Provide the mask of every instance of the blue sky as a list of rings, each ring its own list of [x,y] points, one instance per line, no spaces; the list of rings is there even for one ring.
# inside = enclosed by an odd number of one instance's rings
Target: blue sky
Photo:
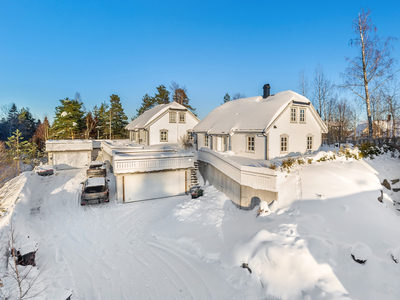
[[[328,78],[340,84],[340,74],[346,67],[345,56],[354,57],[357,49],[349,46],[349,40],[354,37],[351,25],[362,7],[371,9],[373,21],[380,35],[400,38],[400,1],[168,1],[32,1],[0,0],[0,107],[15,102],[19,108],[29,107],[34,116],[41,119],[46,115],[52,120],[55,108],[60,104],[59,99],[73,97],[78,91],[86,108],[90,109],[104,101],[108,101],[111,94],[118,94],[128,117],[132,117],[140,106],[142,97],[147,93],[153,96],[158,85],[163,84],[169,87],[172,81],[186,86],[191,105],[196,108],[200,119],[221,103],[226,92],[231,95],[239,92],[249,96],[261,95],[263,84],[270,83],[272,93],[287,90],[297,91],[299,72],[303,67],[311,81],[317,63],[322,64]],[[399,59],[400,43],[395,41],[392,56]]]

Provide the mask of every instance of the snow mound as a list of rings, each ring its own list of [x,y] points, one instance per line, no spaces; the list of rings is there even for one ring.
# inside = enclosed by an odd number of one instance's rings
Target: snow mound
[[[368,260],[372,253],[371,249],[365,244],[360,242],[358,242],[352,246],[351,251],[351,255],[353,259],[357,262],[361,264],[363,264]]]

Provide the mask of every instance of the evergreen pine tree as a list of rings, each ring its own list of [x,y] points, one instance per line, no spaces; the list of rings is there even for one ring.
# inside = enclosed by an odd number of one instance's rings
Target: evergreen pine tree
[[[97,121],[98,137],[101,139],[107,139],[109,136],[109,105],[105,102],[103,102],[97,112],[95,116],[96,119],[97,117]]]
[[[180,88],[180,87],[174,90],[173,100],[178,103],[184,106],[190,110],[192,111],[192,113],[196,115],[195,110],[189,103],[189,99],[186,93],[187,91],[185,87]]]
[[[12,134],[18,127],[18,118],[19,112],[15,103],[12,103],[12,104],[8,112],[7,120],[8,126],[8,137],[12,135]]]
[[[8,140],[6,143],[7,147],[8,145],[7,156],[9,157],[15,161],[18,176],[20,173],[20,167],[19,169],[20,162],[23,158],[27,152],[28,147],[30,146],[28,142],[27,141],[23,141],[24,137],[23,139],[21,132],[17,129],[13,134],[12,136],[8,138]]]
[[[140,116],[142,114],[146,111],[154,107],[154,98],[146,94],[144,97],[143,95],[141,107],[138,109],[137,110],[137,115],[136,117]]]
[[[224,97],[224,102],[222,103],[225,103],[231,101],[230,96],[227,92],[226,95]]]
[[[67,97],[67,98],[60,100],[61,104],[60,106],[56,107],[55,113],[55,117],[51,132],[52,132],[51,137],[54,139],[73,139],[81,137],[82,130],[84,129],[84,113],[82,109],[82,103],[78,100],[72,100]]]
[[[128,124],[128,119],[124,112],[124,111],[120,102],[120,97],[117,95],[112,94],[110,97],[110,108],[111,130],[111,134],[112,138],[120,139],[122,138],[126,138],[128,133],[126,129],[125,128]]]
[[[155,95],[153,99],[154,99],[154,106],[157,105],[162,104],[166,104],[170,103],[169,96],[170,92],[168,91],[164,85],[161,85],[157,87],[157,91],[158,91]]]
[[[36,120],[33,117],[29,110],[29,108],[22,108],[18,115],[18,127],[21,132],[22,136],[26,139],[24,140],[30,140],[33,136],[36,130],[37,124]]]

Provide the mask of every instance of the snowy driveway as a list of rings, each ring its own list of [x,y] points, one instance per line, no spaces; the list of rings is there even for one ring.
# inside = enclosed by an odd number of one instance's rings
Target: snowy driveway
[[[45,276],[50,287],[74,289],[74,299],[211,299],[207,285],[190,261],[162,246],[151,234],[151,225],[161,219],[175,206],[189,196],[183,196],[154,201],[148,201],[122,205],[111,201],[107,204],[95,205],[81,207],[79,203],[80,182],[84,181],[84,170],[58,172],[56,176],[40,177],[34,174],[30,176],[21,194],[22,198],[19,204],[16,226],[22,235],[33,237],[39,245],[39,266],[45,266]]]

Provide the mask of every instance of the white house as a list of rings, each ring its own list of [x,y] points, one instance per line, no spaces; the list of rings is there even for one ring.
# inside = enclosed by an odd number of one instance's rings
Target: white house
[[[310,102],[306,97],[292,91],[284,91],[270,96],[270,85],[264,85],[264,95],[230,101],[216,108],[199,123],[193,130],[197,136],[197,148],[206,147],[218,151],[231,151],[240,156],[258,159],[270,159],[295,153],[300,154],[319,149],[322,141],[322,133],[327,133],[327,128]]]
[[[179,143],[179,138],[191,131],[199,122],[199,120],[192,112],[182,105],[176,102],[170,102],[172,103],[158,105],[147,111],[127,125],[126,128],[129,132],[129,136],[130,140],[143,145],[151,145],[167,143]]]

